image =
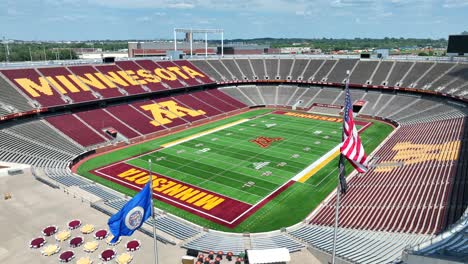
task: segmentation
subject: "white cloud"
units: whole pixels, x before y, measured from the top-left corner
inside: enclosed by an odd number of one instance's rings
[[[46,19],[49,21],[64,22],[72,22],[84,20],[87,17],[83,15],[70,15],[66,14],[68,15],[57,16],[53,16]]]
[[[118,8],[139,9],[146,8],[161,9],[165,8],[184,9],[190,9],[195,8],[201,0],[110,0],[112,1],[106,0],[89,0],[90,3],[94,3],[99,5]]]
[[[181,9],[191,9],[195,8],[195,4],[191,3],[179,2],[181,3],[171,3],[167,5],[168,8]]]
[[[305,0],[221,0],[223,1],[215,0],[111,0],[88,0],[89,2],[103,6],[118,8],[135,9],[151,8],[154,9],[187,9],[202,8],[208,10],[217,10],[232,11],[234,10],[242,12],[251,11],[266,11],[291,12],[312,6],[319,9],[327,3],[327,0],[313,0],[309,1]],[[362,1],[371,1],[369,0],[359,0]],[[342,0],[346,2],[350,0]]]
[[[468,0],[445,0],[443,4],[443,7],[448,8],[456,8],[468,6]]]
[[[138,17],[137,16],[136,21],[141,22],[147,22],[152,21],[152,18],[147,16],[141,16],[143,17]]]
[[[299,16],[311,16],[312,14],[313,13],[309,10],[305,11],[307,10],[299,10],[301,11],[296,11],[295,14]]]

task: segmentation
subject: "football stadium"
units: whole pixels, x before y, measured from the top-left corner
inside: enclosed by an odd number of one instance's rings
[[[0,186],[4,199],[2,203],[0,257],[7,263],[131,263],[152,263],[154,235],[161,263],[197,263],[253,263],[329,263],[333,254],[335,263],[466,263],[468,258],[468,60],[463,57],[444,57],[430,58],[389,56],[385,58],[344,55],[267,54],[190,56],[179,57],[144,57],[97,61],[1,65],[0,70]],[[150,186],[154,216],[147,219],[132,237],[121,237],[115,244],[110,240],[117,235],[106,225],[110,217],[123,210],[146,186]],[[344,125],[349,119],[346,108],[351,112],[352,120],[367,155],[368,171],[359,174],[350,163],[340,159]],[[337,188],[344,180],[348,188],[340,193]],[[344,164],[345,172],[337,165]]]

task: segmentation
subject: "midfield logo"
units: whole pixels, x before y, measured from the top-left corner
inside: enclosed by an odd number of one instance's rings
[[[273,138],[261,136],[255,139],[248,141],[254,143],[263,148],[267,148],[268,147],[274,142],[283,140],[283,138],[279,137]]]

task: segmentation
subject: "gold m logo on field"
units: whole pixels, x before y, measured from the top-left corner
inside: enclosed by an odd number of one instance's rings
[[[414,144],[410,142],[402,142],[395,145],[392,150],[397,152],[393,159],[389,161],[384,161],[380,163],[383,164],[375,169],[376,172],[387,172],[392,170],[398,166],[390,165],[393,164],[397,164],[408,165],[420,163],[427,161],[452,161],[457,159],[460,146],[460,141],[457,140],[441,144]]]
[[[194,117],[206,114],[206,112],[199,110],[195,110],[180,106],[175,101],[169,100],[171,101],[165,101],[163,102],[140,106],[144,111],[150,111],[154,119],[154,120],[150,122],[153,126],[158,126],[171,123],[173,118],[175,119],[189,115],[190,116]]]

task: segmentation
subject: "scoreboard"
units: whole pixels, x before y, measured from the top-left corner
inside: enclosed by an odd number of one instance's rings
[[[448,55],[457,56],[468,56],[468,35],[450,35],[449,38],[447,51]]]

